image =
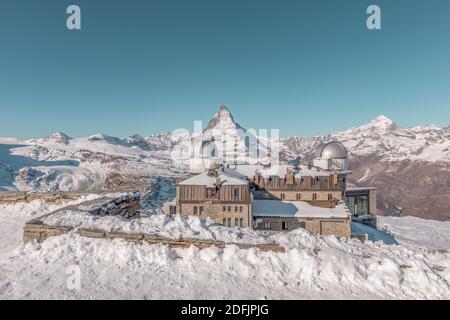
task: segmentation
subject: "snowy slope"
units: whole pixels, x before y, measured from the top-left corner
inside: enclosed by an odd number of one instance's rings
[[[7,233],[0,232],[0,243],[6,244],[0,252],[0,299],[20,298],[79,299],[103,298],[108,299],[132,298],[145,299],[272,299],[369,299],[450,299],[450,252],[431,250],[405,245],[390,246],[372,242],[362,243],[358,241],[313,235],[301,229],[286,233],[278,233],[268,237],[286,247],[287,253],[260,252],[254,249],[242,250],[230,245],[224,249],[211,248],[200,250],[193,247],[189,249],[173,249],[160,245],[137,245],[118,240],[103,240],[82,238],[73,233],[49,239],[42,244],[32,243],[20,245],[20,237],[24,219],[20,218],[20,211],[34,211],[30,209],[11,206],[5,215],[5,207],[0,212],[0,225],[8,225]],[[155,216],[144,222],[145,227],[173,236],[180,234],[228,240],[233,239],[257,242],[264,236],[252,230],[236,228],[230,229],[203,222],[194,217],[176,218],[172,220],[162,216]],[[70,289],[67,285],[75,267],[80,271],[80,289]],[[124,225],[126,221],[116,218],[115,225]],[[41,206],[43,213],[49,210]]]
[[[419,247],[429,248],[433,249],[450,250],[450,221],[442,221],[426,220],[415,217],[390,217],[380,216],[378,219],[378,224],[379,228],[389,231],[399,243]]]
[[[0,139],[0,191],[17,190],[57,191],[80,190],[96,190],[141,187],[148,185],[148,178],[162,175],[166,177],[179,177],[185,175],[185,170],[172,162],[170,156],[170,150],[160,145],[156,147],[150,136],[146,141],[146,147],[142,149],[136,145],[136,140],[129,141],[101,134],[80,138],[72,138],[59,132],[45,138],[23,141],[8,139]]]

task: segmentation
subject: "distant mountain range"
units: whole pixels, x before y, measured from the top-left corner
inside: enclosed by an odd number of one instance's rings
[[[408,128],[400,128],[391,120],[382,115],[366,124],[340,132],[332,133],[326,136],[303,137],[293,136],[281,140],[280,151],[283,158],[287,160],[301,157],[303,162],[309,162],[319,144],[331,140],[341,141],[349,151],[351,169],[353,173],[349,181],[360,186],[374,186],[378,187],[379,201],[378,206],[381,212],[388,215],[411,215],[427,218],[446,220],[450,219],[450,127],[441,128],[431,125]],[[23,141],[15,138],[0,138],[0,191],[11,190],[71,190],[76,189],[93,190],[119,188],[135,188],[146,189],[149,183],[157,179],[159,184],[162,177],[169,180],[188,176],[187,164],[174,163],[171,159],[171,151],[180,144],[180,136],[173,137],[171,133],[163,133],[146,137],[136,135],[123,139],[100,134],[82,138],[72,138],[61,131],[47,137]],[[229,131],[243,129],[234,119],[228,109],[221,107],[208,124],[204,132],[206,136],[215,131],[215,138],[222,139],[222,135],[216,133],[227,131],[227,139],[234,139],[235,143],[233,149],[226,152],[244,152],[247,144],[240,140],[238,134],[230,136]],[[261,139],[260,144],[268,142]]]

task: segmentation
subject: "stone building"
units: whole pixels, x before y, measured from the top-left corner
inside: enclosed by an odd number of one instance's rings
[[[331,208],[325,208],[312,205],[304,201],[289,201],[257,200],[255,199],[253,215],[254,219],[254,228],[258,230],[275,231],[290,231],[299,228],[303,228],[313,233],[318,233],[324,235],[333,235],[339,237],[351,237],[351,214],[342,202]]]
[[[273,231],[288,231],[302,227],[311,232],[350,238],[352,215],[354,219],[360,211],[376,217],[376,190],[368,188],[364,189],[367,194],[356,194],[354,189],[350,189],[346,193],[347,177],[351,172],[347,170],[347,151],[343,145],[338,142],[330,142],[319,147],[312,165],[268,164],[236,165],[232,169],[221,165],[178,183],[176,190],[176,200],[165,205],[164,212],[171,214],[192,215],[212,218],[215,222],[230,227],[251,227],[258,230]]]
[[[176,198],[175,203],[169,204],[165,211],[171,214],[192,215],[202,217],[208,217],[219,223],[229,227],[251,227],[252,223],[252,196],[250,190],[249,184],[246,178],[235,172],[221,168],[216,168],[194,176],[179,183],[176,188]]]

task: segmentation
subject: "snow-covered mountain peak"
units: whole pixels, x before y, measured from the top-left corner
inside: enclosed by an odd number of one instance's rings
[[[114,145],[129,146],[128,142],[124,140],[119,138],[106,135],[102,133],[98,133],[94,135],[88,137],[87,140],[91,142],[100,142]]]
[[[48,139],[49,141],[61,143],[68,144],[69,142],[72,138],[68,135],[60,131],[58,131],[48,136]]]
[[[363,130],[372,129],[383,132],[388,131],[394,130],[398,128],[395,122],[387,117],[383,115],[381,115],[376,118],[370,121],[366,124],[359,127],[358,128]]]
[[[376,118],[363,125],[349,129],[343,132],[343,134],[349,134],[353,135],[357,134],[368,135],[372,136],[375,135],[382,135],[392,131],[398,129],[398,127],[394,121],[383,115],[381,115]]]
[[[222,105],[219,109],[219,110],[209,122],[207,127],[206,130],[213,129],[224,130],[232,128],[241,128],[241,126],[235,122],[233,115],[231,113],[226,106]]]

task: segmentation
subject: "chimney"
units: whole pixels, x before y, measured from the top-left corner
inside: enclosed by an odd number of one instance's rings
[[[286,172],[286,184],[292,185],[293,183],[294,185],[294,172],[290,169],[288,168]]]

